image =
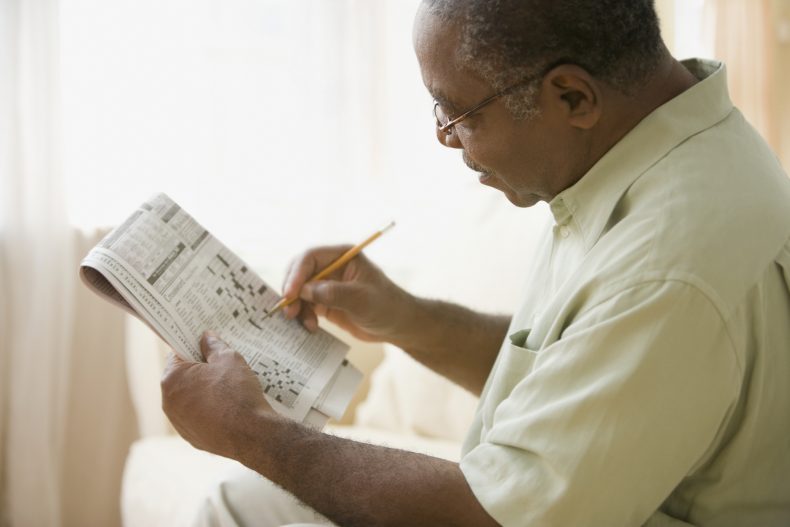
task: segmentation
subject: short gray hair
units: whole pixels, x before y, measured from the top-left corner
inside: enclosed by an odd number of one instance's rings
[[[424,0],[429,12],[448,22],[458,23],[461,33],[461,42],[456,58],[462,66],[490,81],[495,89],[500,91],[523,81],[504,98],[507,106],[516,118],[527,118],[536,115],[536,100],[542,76],[555,66],[568,63],[577,65],[624,94],[630,95],[647,81],[663,56],[664,50],[653,0]]]

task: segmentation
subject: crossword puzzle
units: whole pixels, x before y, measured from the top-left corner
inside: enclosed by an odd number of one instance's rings
[[[262,331],[261,320],[265,315],[263,307],[268,299],[263,299],[268,290],[243,263],[236,260],[226,251],[220,251],[207,265],[206,270],[216,277],[219,284],[214,291],[218,298],[230,311],[231,315],[241,323],[245,322]],[[254,358],[246,357],[257,376],[265,393],[287,407],[292,408],[301,392],[307,383],[307,379],[271,358],[257,354]]]
[[[293,373],[290,368],[281,368],[278,362],[273,360],[267,362],[265,358],[260,358],[253,370],[257,374],[264,392],[285,406],[292,407],[301,391],[306,386],[306,380],[300,376]]]
[[[262,284],[253,284],[254,276],[244,264],[239,264],[238,269],[233,269],[229,261],[229,256],[219,253],[207,266],[207,270],[212,274],[222,279],[222,283],[215,291],[218,297],[226,296],[225,303],[230,299],[235,303],[232,313],[233,317],[237,319],[241,317],[246,318],[251,325],[260,330],[261,328],[259,321],[265,313],[255,304],[260,302],[261,298],[267,290],[266,286]]]

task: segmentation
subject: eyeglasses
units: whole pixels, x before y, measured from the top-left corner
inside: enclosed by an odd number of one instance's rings
[[[433,110],[436,121],[436,125],[439,131],[447,135],[451,134],[455,125],[461,122],[477,111],[517,88],[531,82],[537,78],[541,78],[556,65],[551,65],[545,72],[538,76],[531,76],[511,85],[499,92],[486,98],[468,110],[456,117],[451,119],[446,114],[442,109],[439,102],[434,99],[434,106]]]
[[[511,87],[486,98],[476,105],[454,118],[450,119],[441,108],[439,102],[434,101],[434,116],[436,120],[436,125],[439,131],[447,135],[451,134],[455,125],[466,119],[472,114],[506,94],[513,87]]]

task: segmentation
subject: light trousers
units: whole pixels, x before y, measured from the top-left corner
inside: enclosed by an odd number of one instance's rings
[[[255,472],[240,465],[214,487],[199,509],[194,522],[194,527],[324,527],[334,525],[327,519],[289,493]]]

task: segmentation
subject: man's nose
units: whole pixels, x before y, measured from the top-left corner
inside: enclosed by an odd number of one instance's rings
[[[462,149],[463,145],[454,129],[450,133],[442,132],[437,126],[436,131],[437,140],[443,145],[450,148]]]

